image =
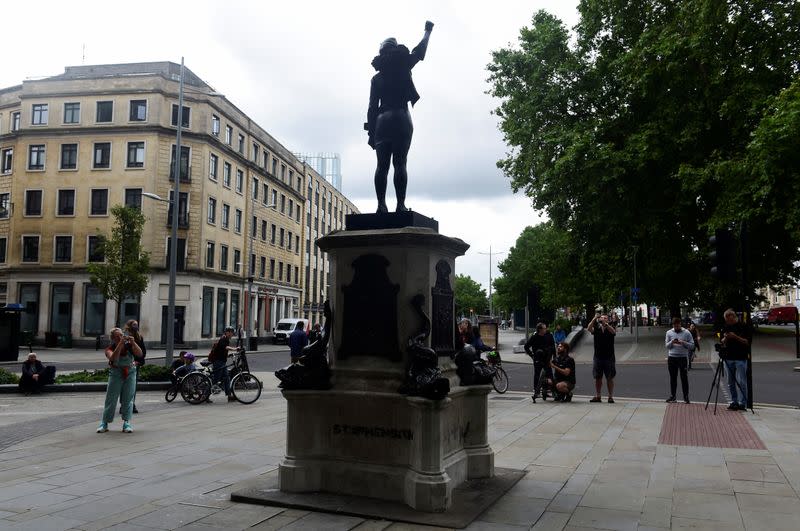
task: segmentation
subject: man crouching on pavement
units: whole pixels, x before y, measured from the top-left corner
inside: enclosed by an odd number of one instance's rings
[[[550,383],[554,383],[555,394],[554,401],[571,402],[572,396],[572,392],[576,385],[575,362],[569,355],[570,346],[566,341],[558,342],[556,350],[557,354],[556,358],[550,361],[550,367],[553,371],[553,379]]]

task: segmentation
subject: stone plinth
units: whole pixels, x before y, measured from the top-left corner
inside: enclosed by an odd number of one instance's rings
[[[330,297],[333,319],[328,355],[334,373],[332,391],[283,391],[288,403],[287,450],[279,470],[281,491],[297,493],[320,491],[402,502],[415,509],[432,512],[445,511],[451,506],[453,489],[468,479],[493,477],[494,457],[487,438],[487,397],[490,386],[460,387],[451,358],[454,337],[453,290],[455,257],[462,255],[469,246],[461,240],[442,236],[434,228],[418,227],[337,231],[317,241],[321,249],[329,254],[331,265]],[[440,368],[451,384],[450,394],[439,402],[397,393],[406,375],[408,340],[426,331],[427,320],[410,302],[421,294],[424,298],[422,309],[431,319],[432,334],[427,343],[438,352]]]

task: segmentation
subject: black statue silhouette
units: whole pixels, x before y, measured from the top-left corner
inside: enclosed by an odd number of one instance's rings
[[[450,392],[449,380],[441,376],[441,371],[438,365],[438,356],[433,349],[425,345],[425,341],[430,334],[430,320],[422,308],[425,301],[424,295],[418,294],[412,298],[411,304],[422,320],[422,328],[417,335],[408,339],[408,363],[405,380],[398,392],[411,396],[418,396],[433,400],[441,400]]]
[[[378,56],[373,59],[372,66],[379,72],[372,77],[367,122],[363,125],[369,134],[368,144],[375,149],[377,157],[377,166],[374,179],[378,205],[377,214],[388,213],[385,198],[390,163],[394,164],[394,183],[397,200],[396,212],[408,211],[405,205],[407,182],[407,156],[413,132],[413,126],[407,103],[414,105],[419,98],[411,77],[411,69],[420,61],[424,60],[430,35],[434,24],[426,20],[424,36],[418,45],[410,53],[406,46],[398,44],[395,38],[388,38],[381,43]]]
[[[324,312],[325,320],[320,339],[304,347],[299,361],[275,372],[276,377],[282,382],[278,386],[288,390],[305,389],[325,390],[331,388],[331,373],[327,358],[327,348],[330,337],[330,332],[333,320],[329,300],[324,302]]]

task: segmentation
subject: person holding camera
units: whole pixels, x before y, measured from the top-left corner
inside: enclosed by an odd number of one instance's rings
[[[720,357],[724,360],[730,396],[732,401],[728,407],[729,410],[746,410],[748,401],[746,374],[748,358],[752,339],[752,333],[745,323],[740,322],[736,312],[730,308],[724,312],[725,325],[722,330],[720,344]]]
[[[553,357],[555,353],[555,342],[552,335],[547,329],[547,324],[541,322],[536,325],[536,333],[532,334],[526,342],[524,347],[526,354],[532,358],[534,367],[533,388],[534,393],[532,397],[534,400],[539,397],[540,379],[544,372],[544,377],[548,380],[552,380],[552,374],[550,370],[550,361]],[[543,398],[547,398],[547,393],[544,389],[542,393]]]
[[[137,320],[133,319],[126,322],[123,333],[132,337],[141,350],[141,355],[135,357],[134,362],[137,368],[144,365],[147,351],[143,337],[139,331],[139,324]],[[132,401],[133,405],[133,414],[138,414],[138,410],[135,403],[135,394],[136,390],[134,388],[134,396]],[[120,415],[123,411],[123,405],[120,401]]]
[[[587,330],[592,334],[594,339],[593,376],[595,380],[596,395],[589,401],[594,403],[601,402],[602,379],[605,375],[608,394],[608,403],[614,403],[613,395],[614,379],[616,374],[614,345],[616,330],[608,321],[608,315],[597,313],[587,326]]]
[[[695,347],[692,335],[687,329],[682,328],[682,321],[680,317],[674,317],[672,320],[673,327],[666,332],[665,339],[665,345],[668,350],[668,370],[670,378],[670,395],[666,402],[671,403],[676,402],[677,377],[679,372],[680,373],[684,402],[689,404],[688,365],[689,359]]]
[[[142,351],[132,336],[123,334],[121,328],[114,328],[108,333],[112,343],[104,351],[109,364],[109,376],[102,420],[96,433],[103,433],[108,431],[108,424],[113,422],[117,400],[122,402],[121,415],[123,419],[122,431],[130,434],[133,430],[130,422],[132,414],[132,406],[136,384],[136,366],[133,358],[142,356]]]
[[[556,357],[550,361],[550,367],[553,372],[553,378],[550,384],[554,384],[555,401],[571,402],[572,398],[572,391],[576,386],[575,363],[574,359],[569,356],[570,346],[566,341],[560,341],[556,348]]]

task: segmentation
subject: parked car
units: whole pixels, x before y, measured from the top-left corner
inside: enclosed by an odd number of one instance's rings
[[[767,324],[777,324],[779,325],[793,323],[797,320],[798,308],[792,304],[787,306],[779,306],[770,309],[767,315]]]
[[[288,337],[296,327],[297,322],[303,322],[303,327],[306,332],[308,332],[309,322],[307,319],[290,318],[280,319],[273,331],[272,344],[285,343],[288,341]]]
[[[756,310],[752,315],[752,321],[756,324],[767,324],[767,318],[769,311],[767,310]]]

